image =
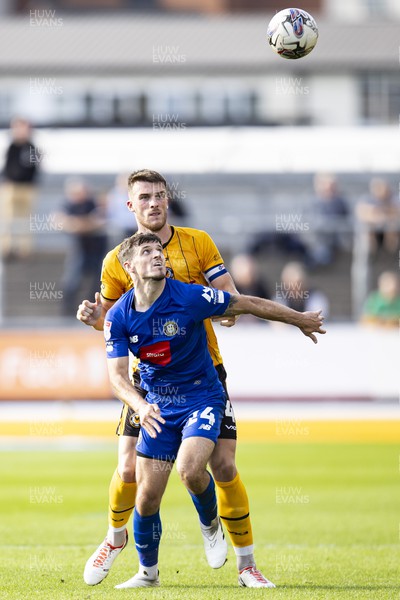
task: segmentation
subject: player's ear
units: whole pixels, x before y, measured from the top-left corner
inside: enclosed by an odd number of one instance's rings
[[[131,212],[135,212],[134,208],[133,203],[129,198],[126,203],[126,205],[129,211]]]
[[[131,273],[136,273],[136,271],[133,265],[133,264],[128,261],[125,261],[123,264],[124,269],[128,272]]]

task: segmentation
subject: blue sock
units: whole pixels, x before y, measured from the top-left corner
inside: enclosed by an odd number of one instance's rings
[[[215,490],[215,483],[210,473],[210,481],[205,491],[198,495],[190,493],[191,497],[199,516],[201,523],[206,526],[210,526],[212,521],[217,517],[217,502]]]
[[[136,547],[139,557],[139,561],[141,565],[148,567],[155,566],[158,562],[158,553],[162,530],[162,528],[159,511],[153,515],[141,517],[135,506],[133,521],[133,529]]]

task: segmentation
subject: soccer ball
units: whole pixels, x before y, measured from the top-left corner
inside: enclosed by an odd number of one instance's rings
[[[302,9],[292,8],[288,8],[279,12],[273,17],[268,26],[267,35],[268,42],[273,50],[282,57],[288,59],[297,59],[307,55],[312,51],[316,44],[318,39],[318,29],[315,21],[311,15]]]

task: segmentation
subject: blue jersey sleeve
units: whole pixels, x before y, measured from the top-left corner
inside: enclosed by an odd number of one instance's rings
[[[116,358],[129,356],[129,337],[125,326],[123,322],[122,315],[118,312],[112,309],[107,313],[104,325],[104,335],[106,346],[107,358]]]
[[[224,314],[227,309],[231,296],[229,293],[218,289],[193,284],[188,287],[188,304],[191,310],[194,320],[198,322],[210,317]]]

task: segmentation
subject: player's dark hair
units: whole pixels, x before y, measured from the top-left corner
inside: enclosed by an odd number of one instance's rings
[[[138,232],[131,236],[132,237],[127,238],[121,243],[118,254],[118,258],[122,266],[126,262],[130,260],[135,253],[137,248],[147,243],[157,243],[162,246],[161,240],[156,234],[152,233],[140,233]]]
[[[131,188],[134,184],[134,183],[139,181],[143,181],[151,183],[160,183],[164,184],[167,189],[167,183],[164,177],[159,173],[155,171],[147,169],[143,169],[135,171],[129,175],[128,182],[128,188]]]

